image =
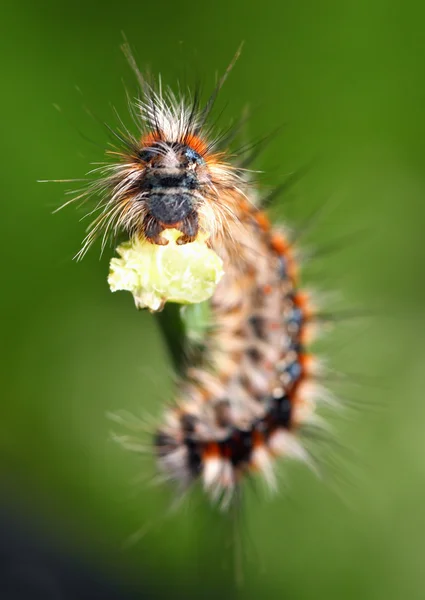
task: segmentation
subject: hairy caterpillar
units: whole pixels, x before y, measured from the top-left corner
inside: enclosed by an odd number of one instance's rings
[[[206,104],[202,105],[196,93],[189,101],[143,79],[127,47],[126,52],[139,81],[142,95],[131,107],[139,129],[136,136],[127,131],[114,133],[121,146],[111,153],[115,161],[98,169],[100,177],[83,192],[83,197],[99,194],[102,199],[97,208],[99,213],[90,227],[79,256],[83,256],[97,236],[102,236],[102,248],[111,236],[125,230],[130,238],[140,238],[158,246],[168,243],[161,233],[171,228],[179,232],[177,245],[191,244],[201,233],[208,235],[208,244],[223,261],[224,274],[211,300],[212,324],[201,356],[188,367],[179,385],[176,399],[171,407],[166,408],[162,424],[155,435],[154,444],[160,470],[184,490],[194,480],[201,480],[206,491],[224,508],[229,505],[236,487],[247,473],[258,471],[271,488],[275,487],[275,458],[282,456],[308,461],[309,456],[298,435],[300,429],[315,422],[315,402],[324,392],[315,380],[320,364],[308,351],[318,316],[310,304],[308,293],[298,288],[298,269],[294,247],[281,229],[272,227],[263,209],[250,174],[226,148],[229,136],[214,137],[206,122],[216,96],[238,55],[234,59]]]

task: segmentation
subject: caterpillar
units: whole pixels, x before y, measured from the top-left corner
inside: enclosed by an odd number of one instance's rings
[[[114,162],[99,167],[99,176],[82,194],[83,198],[100,194],[99,213],[91,225],[79,255],[83,256],[95,239],[101,235],[103,248],[111,236],[123,231],[132,239],[143,239],[155,245],[168,243],[161,233],[171,228],[179,232],[177,245],[191,244],[202,233],[207,234],[209,247],[223,260],[224,275],[210,300],[211,323],[201,355],[187,367],[179,383],[175,400],[166,408],[153,442],[159,470],[183,491],[198,480],[212,500],[225,509],[229,506],[237,488],[246,477],[257,471],[272,490],[276,487],[275,459],[282,456],[310,462],[309,454],[301,440],[300,432],[316,420],[316,401],[325,393],[316,380],[321,364],[308,349],[315,335],[318,316],[308,293],[299,286],[299,271],[296,249],[283,228],[273,226],[265,211],[252,174],[238,157],[227,150],[231,133],[216,135],[208,124],[208,118],[218,93],[238,56],[239,51],[205,104],[201,103],[198,93],[185,98],[146,80],[139,70],[129,49],[125,46],[125,51],[140,84],[141,97],[130,105],[139,131],[135,135],[126,130],[113,133],[119,146],[110,152]]]

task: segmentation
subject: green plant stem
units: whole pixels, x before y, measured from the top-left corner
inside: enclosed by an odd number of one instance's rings
[[[172,302],[166,304],[163,310],[159,313],[157,313],[156,318],[160,328],[172,362],[177,374],[182,374],[185,354],[186,336],[186,329],[180,313],[181,305]]]

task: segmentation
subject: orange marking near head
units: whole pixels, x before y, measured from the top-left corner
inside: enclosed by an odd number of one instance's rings
[[[162,138],[161,133],[158,131],[153,131],[143,136],[141,140],[141,145],[145,147],[149,147],[150,146],[156,142],[161,140]]]
[[[258,211],[255,215],[255,219],[262,231],[268,231],[270,228],[270,222],[268,218],[264,212],[260,211]]]
[[[184,136],[182,142],[187,145],[195,151],[202,156],[206,154],[207,150],[207,145],[204,140],[195,135],[189,133]]]
[[[252,207],[248,201],[244,198],[241,197],[239,201],[239,206],[241,211],[244,212],[248,213],[251,212]]]

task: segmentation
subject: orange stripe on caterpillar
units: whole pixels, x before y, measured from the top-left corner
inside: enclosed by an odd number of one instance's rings
[[[204,157],[207,154],[208,146],[205,140],[194,134],[188,133],[182,138],[182,142],[199,154]]]
[[[266,232],[270,230],[270,223],[269,219],[266,214],[262,211],[259,211],[255,213],[254,217],[261,230],[264,232]]]
[[[142,148],[149,147],[158,142],[162,140],[162,136],[160,131],[159,130],[155,130],[149,132],[142,136],[141,140],[140,141],[140,147]]]

